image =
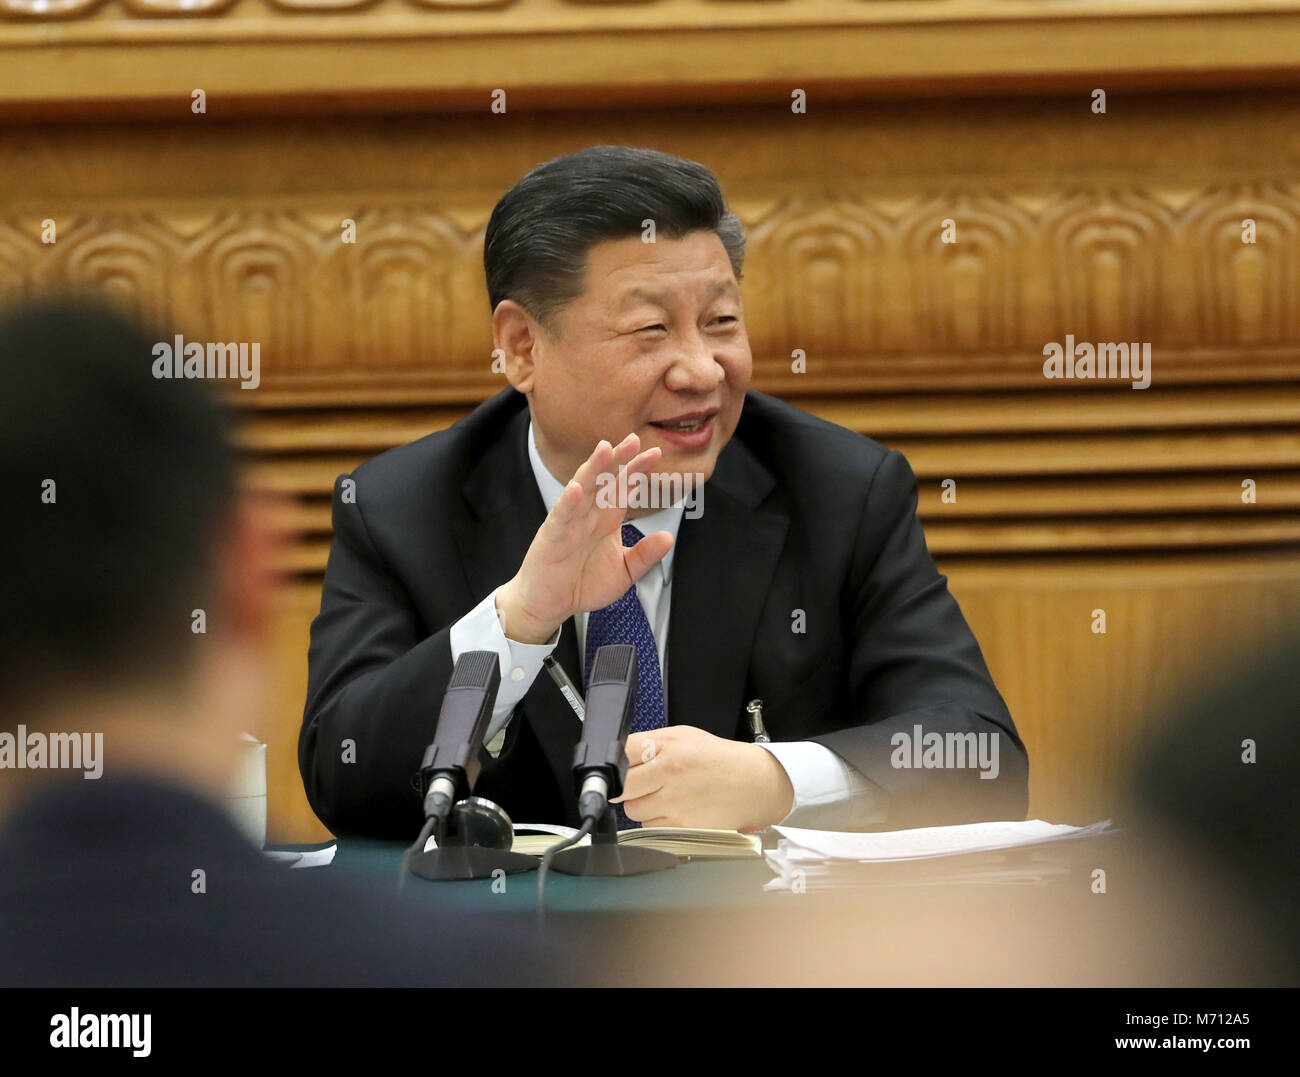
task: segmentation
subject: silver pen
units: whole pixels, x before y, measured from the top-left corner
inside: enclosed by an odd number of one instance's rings
[[[578,690],[559,663],[553,657],[548,655],[543,661],[544,667],[561,692],[580,721],[585,721],[585,705]]]
[[[750,725],[753,732],[755,743],[769,743],[770,739],[765,729],[762,718],[762,699],[754,699],[746,705]]]

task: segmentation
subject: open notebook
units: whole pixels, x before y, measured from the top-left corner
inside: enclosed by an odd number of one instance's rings
[[[715,859],[757,859],[763,856],[762,841],[758,834],[746,834],[734,830],[685,828],[639,828],[620,831],[617,840],[622,844],[655,849],[698,860]],[[558,824],[526,823],[514,825],[513,851],[540,857],[553,845],[576,834],[578,829]],[[579,845],[590,845],[590,836],[584,836]],[[435,847],[432,837],[425,848]]]

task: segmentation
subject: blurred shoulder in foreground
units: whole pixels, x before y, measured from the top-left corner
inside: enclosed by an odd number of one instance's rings
[[[15,511],[0,530],[0,697],[7,703],[0,731],[0,985],[164,985],[505,984],[552,980],[560,973],[526,927],[473,919],[419,918],[383,892],[360,888],[318,869],[295,871],[268,862],[218,807],[233,781],[240,732],[252,725],[265,699],[275,533],[264,504],[241,488],[223,412],[201,379],[157,376],[154,340],[172,340],[172,329],[148,331],[99,302],[59,297],[0,311],[0,484]]]

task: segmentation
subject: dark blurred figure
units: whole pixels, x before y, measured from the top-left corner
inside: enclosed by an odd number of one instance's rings
[[[1300,622],[1293,622],[1272,651],[1259,656],[1243,656],[1215,679],[1176,705],[1177,718],[1148,752],[1137,778],[1137,800],[1156,836],[1176,849],[1188,872],[1198,875],[1214,903],[1230,903],[1231,914],[1225,917],[1225,933],[1249,926],[1271,943],[1279,962],[1289,965],[1289,984],[1300,984],[1300,642]]]
[[[217,803],[230,787],[239,734],[262,705],[273,540],[264,505],[238,492],[222,416],[206,387],[194,381],[154,379],[151,339],[118,315],[89,301],[62,299],[32,303],[0,317],[0,486],[11,510],[0,530],[0,697],[6,705],[0,736],[0,985],[328,985],[525,983],[555,978],[556,963],[516,929],[415,919],[392,898],[354,888],[315,869],[295,872],[269,862],[234,826]],[[206,632],[192,632],[198,609],[206,616]]]

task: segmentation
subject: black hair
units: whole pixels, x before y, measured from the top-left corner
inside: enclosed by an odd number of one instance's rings
[[[0,698],[32,704],[73,679],[103,686],[144,679],[162,680],[182,676],[199,637],[191,633],[191,611],[210,602],[208,584],[218,531],[233,493],[234,462],[222,409],[200,381],[156,379],[152,371],[154,341],[163,340],[102,302],[73,295],[24,302],[0,313],[0,488],[14,512],[0,529],[0,562],[6,580],[0,590]]]
[[[647,219],[654,222],[655,234],[677,240],[699,230],[713,230],[721,239],[738,282],[741,278],[745,247],[744,227],[727,206],[714,173],[697,162],[646,148],[600,145],[549,160],[531,170],[501,197],[491,215],[485,232],[484,265],[491,312],[505,298],[520,303],[554,338],[563,309],[585,291],[586,252],[596,243],[642,235]]]

